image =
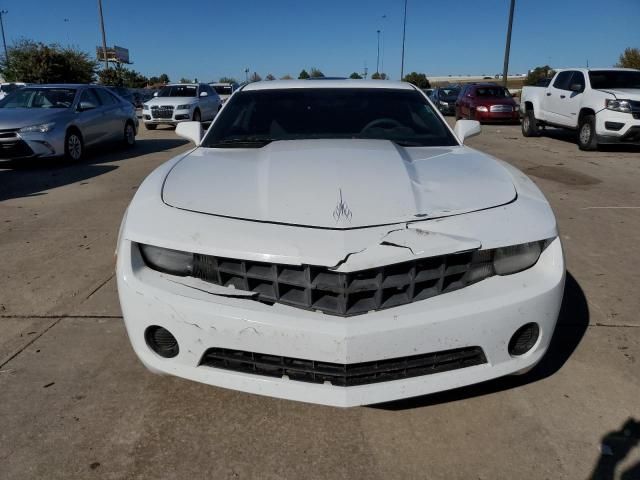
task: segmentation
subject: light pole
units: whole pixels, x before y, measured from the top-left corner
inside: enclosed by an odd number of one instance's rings
[[[403,31],[402,46],[401,69],[401,74],[400,79],[402,82],[402,80],[404,76],[404,69],[405,47],[406,30],[407,10],[407,0],[405,0],[404,5],[404,12]]]
[[[507,88],[507,80],[509,63],[510,49],[512,30],[513,19],[515,4],[515,0],[511,0],[510,6],[510,10],[508,27],[506,43],[505,52],[503,72],[503,85]]]
[[[102,0],[98,0],[98,4],[100,24],[101,29],[102,41],[104,61],[105,66],[105,70],[109,68],[108,62],[107,51],[106,36],[104,24],[102,4]]]
[[[3,16],[9,12],[5,10],[1,10],[0,13],[0,27],[2,35],[3,45],[5,56],[5,63],[7,68],[9,65],[9,58],[7,50],[5,34],[3,22]]]
[[[380,69],[384,74],[384,30],[383,32],[384,26],[384,22],[380,31],[380,42],[381,48],[380,46],[381,51],[380,58]],[[387,17],[386,15],[382,15],[381,19],[384,21]]]
[[[248,85],[249,81],[249,76],[248,76],[250,69],[248,68],[247,67],[244,71],[246,79],[246,82]]]
[[[381,31],[379,30],[377,30],[377,54],[376,73],[380,74],[379,73],[380,55],[380,35]]]

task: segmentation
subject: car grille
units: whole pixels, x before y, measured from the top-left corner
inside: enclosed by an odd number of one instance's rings
[[[491,105],[490,108],[490,112],[501,113],[513,112],[513,107],[509,105]]]
[[[198,254],[194,254],[192,276],[219,285],[257,293],[256,299],[268,303],[280,303],[300,308],[321,311],[328,314],[347,317],[410,303],[462,288],[485,278],[493,274],[491,249],[432,257],[347,273],[340,273],[326,267],[307,265],[290,265],[249,261]]]
[[[174,106],[151,106],[151,112],[153,119],[171,119],[173,116]]]
[[[291,380],[315,383],[329,382],[335,386],[348,387],[409,378],[454,370],[487,363],[486,358],[481,347],[473,346],[463,348],[397,358],[349,364],[332,363],[220,348],[210,348],[203,355],[200,365],[233,371],[280,378],[286,376]]]
[[[0,130],[0,158],[7,159],[26,157],[32,156],[34,153],[27,143],[20,138],[17,133],[17,129],[11,129],[9,130]]]
[[[640,119],[640,101],[631,101],[630,104],[632,114],[634,119]]]

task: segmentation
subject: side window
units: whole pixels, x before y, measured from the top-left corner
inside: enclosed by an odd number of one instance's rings
[[[87,89],[82,92],[80,99],[80,103],[84,103],[88,104],[93,108],[97,108],[100,106],[100,102],[93,91],[93,89]]]
[[[553,87],[558,89],[565,90],[569,90],[570,83],[574,72],[572,71],[564,71],[559,73],[556,79],[553,84]]]
[[[585,78],[583,73],[576,70],[573,74],[570,84],[570,86],[576,84],[580,85],[581,89],[584,90],[585,86]]]
[[[102,104],[102,105],[107,106],[113,105],[116,103],[114,99],[106,90],[100,88],[98,89],[92,89],[93,92],[96,93]]]

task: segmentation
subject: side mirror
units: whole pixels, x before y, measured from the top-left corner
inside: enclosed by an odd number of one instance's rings
[[[460,142],[464,144],[466,138],[470,138],[477,135],[481,133],[481,127],[480,122],[473,120],[458,120],[455,125],[454,130],[455,135],[457,136]]]
[[[192,121],[187,121],[178,123],[175,130],[177,135],[190,141],[194,142],[197,147],[201,143],[203,133],[201,123]]]
[[[572,84],[569,89],[573,92],[580,93],[583,91],[583,86],[580,84]]]
[[[158,93],[157,91],[153,93],[153,97],[158,97],[159,91]]]
[[[200,97],[207,97],[208,95],[209,94],[205,91],[204,91],[200,93]]]
[[[91,110],[96,108],[96,105],[90,102],[86,101],[83,101],[79,103],[78,107],[78,111],[81,112]]]

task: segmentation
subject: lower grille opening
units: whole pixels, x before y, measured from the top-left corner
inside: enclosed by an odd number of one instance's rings
[[[286,376],[291,380],[314,383],[330,382],[334,386],[348,387],[409,378],[454,370],[487,363],[483,350],[479,347],[474,346],[437,352],[383,360],[350,364],[340,364],[272,355],[260,353],[220,348],[210,348],[203,355],[199,365],[233,371],[280,378]]]

